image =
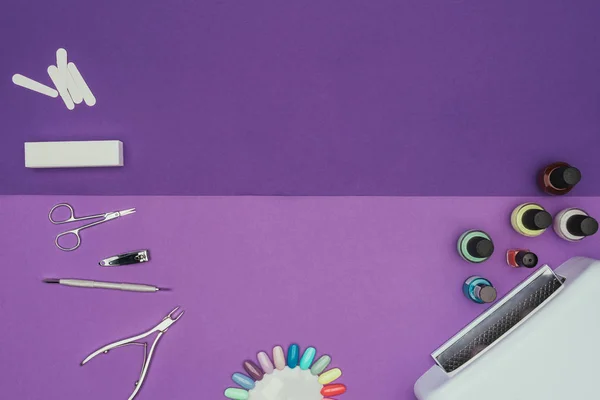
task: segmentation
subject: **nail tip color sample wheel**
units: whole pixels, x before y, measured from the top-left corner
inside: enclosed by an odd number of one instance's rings
[[[346,392],[346,385],[334,382],[343,375],[339,368],[326,369],[331,362],[331,356],[323,355],[316,360],[317,352],[314,347],[309,347],[301,354],[299,345],[293,344],[288,347],[287,359],[282,346],[274,346],[272,354],[272,360],[266,352],[259,352],[257,358],[260,366],[251,360],[244,361],[243,366],[248,375],[240,373],[234,373],[231,380],[241,388],[226,388],[224,395],[231,400],[278,400],[283,398],[287,400],[320,400],[340,395]]]

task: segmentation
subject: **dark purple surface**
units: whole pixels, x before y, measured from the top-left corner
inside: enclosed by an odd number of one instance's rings
[[[577,243],[566,242],[550,231],[537,238],[526,238],[513,231],[508,220],[512,208],[526,199],[509,197],[377,198],[118,197],[13,196],[0,198],[2,281],[0,288],[0,384],[3,399],[125,399],[131,392],[142,361],[140,348],[120,348],[80,368],[81,359],[102,345],[150,329],[177,304],[187,313],[164,335],[139,400],[222,399],[232,373],[242,370],[242,361],[255,358],[258,351],[296,342],[303,348],[315,346],[319,354],[331,354],[334,366],[342,368],[348,391],[338,400],[413,400],[413,382],[434,363],[428,355],[487,307],[468,301],[461,292],[462,281],[471,275],[480,274],[493,281],[501,297],[533,271],[507,267],[504,250],[528,247],[553,268],[574,255],[600,258],[599,235]],[[69,254],[54,247],[54,236],[65,228],[50,224],[46,214],[53,204],[68,200],[79,215],[136,207],[134,214],[82,232],[82,247]],[[71,288],[41,283],[42,278],[67,277],[153,284],[174,289],[169,292],[149,294]],[[491,234],[497,250],[490,260],[478,265],[466,263],[456,252],[457,236],[469,228],[480,228]],[[96,262],[115,253],[149,247],[152,259],[149,263],[132,267],[100,268]],[[580,206],[596,217],[600,214],[600,198],[539,198],[553,215],[566,206]]]
[[[534,172],[547,161],[564,160],[577,164],[588,182],[600,181],[600,47],[600,4],[597,0],[417,1],[167,1],[9,1],[3,1],[0,17],[0,194],[142,194],[449,195],[529,195],[537,193],[532,183]],[[24,169],[23,141],[121,139],[125,143],[126,167],[112,170],[33,171]],[[70,113],[59,99],[51,99],[14,86],[10,77],[16,72],[50,84],[45,71],[63,45],[98,97],[96,107],[79,106]],[[578,188],[575,195],[599,195],[600,184]]]

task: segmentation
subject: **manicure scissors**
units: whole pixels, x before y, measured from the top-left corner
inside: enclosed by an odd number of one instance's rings
[[[113,349],[129,345],[139,345],[144,346],[144,359],[140,376],[138,380],[135,384],[135,389],[128,399],[131,400],[137,395],[141,388],[147,374],[150,363],[157,344],[162,335],[168,330],[170,326],[180,319],[184,312],[182,310],[174,319],[173,316],[180,308],[179,306],[174,309],[156,326],[145,333],[108,344],[92,353],[81,362],[81,366],[83,366],[93,358],[103,353],[106,354]],[[150,351],[148,353],[148,342],[140,342],[138,341],[158,332],[158,334],[150,347]]]
[[[49,213],[49,220],[56,225],[69,223],[79,221],[101,218],[100,220],[91,223],[77,228],[60,233],[56,236],[55,243],[58,248],[64,251],[72,251],[78,248],[81,243],[80,231],[87,228],[115,219],[119,217],[131,214],[135,212],[135,208],[131,208],[123,211],[115,211],[101,214],[79,217],[75,217],[74,209],[70,204],[64,203],[53,206]],[[70,217],[63,220],[55,220],[52,215],[54,211],[60,208],[65,208],[69,209]],[[64,237],[68,235],[74,235],[77,240],[76,244],[72,247],[64,247],[60,245],[59,241],[61,237]]]

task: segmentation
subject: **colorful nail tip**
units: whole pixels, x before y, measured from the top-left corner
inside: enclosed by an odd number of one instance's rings
[[[264,373],[263,372],[254,362],[250,360],[246,360],[245,362],[244,360],[243,366],[246,371],[254,380],[259,381],[264,377]]]
[[[288,350],[287,361],[288,367],[292,369],[296,367],[298,365],[299,351],[299,346],[296,344],[291,344]]]
[[[319,377],[318,382],[323,385],[325,385],[329,384],[333,382],[342,376],[342,371],[338,368],[334,368],[332,369],[322,373]]]
[[[277,370],[283,370],[285,367],[286,363],[285,359],[285,355],[282,347],[280,346],[275,346],[273,349],[273,359]]]
[[[224,393],[225,397],[226,397],[233,400],[247,400],[249,397],[249,392],[245,390],[236,388],[227,388]]]
[[[253,389],[255,387],[255,383],[254,380],[247,376],[243,374],[239,373],[233,373],[232,378],[233,382],[240,386],[244,389],[249,390]]]
[[[310,368],[313,362],[316,355],[316,350],[314,347],[310,347],[305,350],[305,351],[300,361],[300,367],[302,370],[306,370]]]
[[[273,373],[274,369],[273,363],[271,361],[268,355],[264,352],[259,352],[257,356],[257,358],[261,367],[265,374],[269,374]]]
[[[314,375],[318,375],[322,373],[329,365],[331,362],[331,357],[327,355],[323,355],[315,362],[311,368],[311,373]]]
[[[325,385],[321,391],[321,395],[326,396],[335,396],[343,394],[346,392],[346,386],[342,384],[334,384],[330,385]]]

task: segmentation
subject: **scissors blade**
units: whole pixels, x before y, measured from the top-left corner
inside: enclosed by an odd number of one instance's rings
[[[131,209],[121,210],[123,211],[118,211],[120,217],[121,216],[125,216],[136,212],[135,208],[129,208]]]

